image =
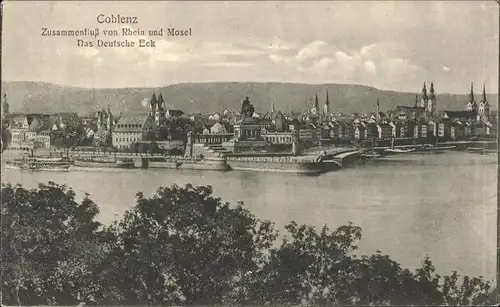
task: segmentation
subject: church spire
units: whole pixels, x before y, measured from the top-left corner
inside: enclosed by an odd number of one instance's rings
[[[328,105],[330,105],[329,97],[328,90],[326,90],[326,100],[325,104]]]
[[[483,89],[482,102],[486,102],[487,101],[485,88],[485,84],[483,84]]]
[[[422,98],[427,99],[427,90],[425,82],[424,82],[422,90]]]
[[[271,112],[274,113],[275,113],[275,103],[274,99],[271,103]]]
[[[473,82],[471,82],[470,97],[469,99],[471,102],[474,101],[474,97],[473,86]]]
[[[434,92],[434,87],[433,82],[431,82],[430,93],[430,98],[433,99],[435,98],[435,93],[434,95],[435,90]]]
[[[164,108],[164,100],[160,91],[160,95],[159,93],[157,104],[159,109],[163,110]]]
[[[156,98],[155,91],[153,91],[153,94],[150,100],[150,107],[153,109],[155,109],[157,104],[157,100]]]
[[[318,94],[316,94],[315,98],[315,102],[314,106],[316,109],[317,110],[319,105],[319,101]]]

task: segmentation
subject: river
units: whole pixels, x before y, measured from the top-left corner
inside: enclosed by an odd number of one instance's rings
[[[244,201],[245,206],[260,218],[274,221],[281,231],[288,221],[311,224],[320,227],[326,223],[331,229],[350,222],[363,227],[363,237],[360,244],[360,253],[367,254],[380,250],[409,269],[418,267],[425,256],[429,255],[439,273],[450,273],[453,269],[464,275],[483,276],[493,281],[496,270],[496,213],[497,191],[497,161],[495,155],[482,155],[460,152],[451,152],[435,155],[408,155],[408,161],[373,161],[366,165],[353,167],[315,177],[307,177],[290,174],[235,171],[227,172],[159,170],[108,170],[32,173],[2,168],[2,182],[20,183],[26,187],[32,187],[50,180],[67,185],[81,192],[87,192],[100,207],[99,221],[106,223],[120,217],[125,210],[133,206],[136,192],[141,191],[148,197],[160,186],[175,184],[210,185],[214,186],[214,194],[229,202]]]

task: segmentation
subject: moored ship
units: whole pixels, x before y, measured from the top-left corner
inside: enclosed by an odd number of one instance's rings
[[[227,158],[227,162],[232,170],[247,170],[252,171],[275,172],[280,172],[304,174],[319,174],[325,171],[324,163],[321,161],[310,160],[299,157],[287,156],[278,157],[254,156],[234,156]]]
[[[231,169],[227,163],[227,159],[223,157],[210,157],[208,158],[186,158],[179,161],[180,165],[178,167],[179,169],[202,170],[223,171],[227,171]]]
[[[54,159],[31,158],[27,159],[15,159],[10,161],[6,161],[6,167],[13,169],[25,170],[34,171],[68,171],[72,164],[68,161],[61,159],[54,160]]]
[[[89,157],[91,158],[83,158],[79,157],[74,159],[74,165],[78,167],[87,168],[134,168],[134,161],[131,159],[117,159],[95,158]]]

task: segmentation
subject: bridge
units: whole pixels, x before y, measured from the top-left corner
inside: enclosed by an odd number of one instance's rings
[[[357,148],[336,148],[334,149],[325,150],[317,156],[317,160],[327,164],[331,164],[339,168],[343,167],[348,163],[358,159],[359,155],[364,151]]]

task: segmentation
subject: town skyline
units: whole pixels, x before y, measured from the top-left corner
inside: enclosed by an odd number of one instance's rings
[[[155,88],[182,83],[236,82],[323,84],[358,84],[385,90],[416,93],[424,81],[439,85],[439,93],[465,94],[473,81],[477,92],[481,91],[484,83],[488,93],[498,93],[498,5],[491,2],[383,2],[379,3],[334,1],[313,3],[284,3],[280,2],[258,3],[241,2],[231,3],[212,2],[208,4],[167,2],[141,7],[133,3],[117,10],[117,3],[9,2],[3,5],[3,20],[2,81],[43,82],[66,86],[89,88]],[[121,26],[139,29],[164,27],[193,28],[192,37],[160,37],[154,49],[126,48],[92,48],[76,47],[74,37],[40,37],[40,28],[94,28],[98,26],[95,19],[98,14],[110,15],[137,16],[138,24]],[[315,15],[314,22],[297,22],[297,17]],[[159,11],[169,12],[166,19]],[[37,10],[26,8],[35,5]]]

